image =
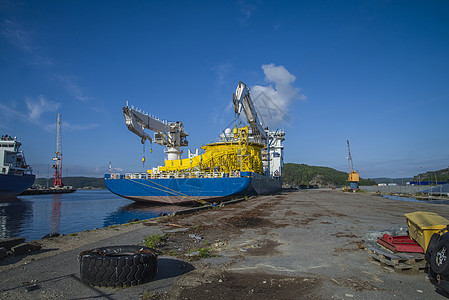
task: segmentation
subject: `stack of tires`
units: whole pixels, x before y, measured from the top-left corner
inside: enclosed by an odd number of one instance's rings
[[[449,245],[449,232],[442,235],[436,233],[432,235],[432,236],[429,242],[425,256],[426,261],[430,264],[429,273],[429,278],[432,283],[441,289],[448,293],[449,293],[449,261],[448,257]]]

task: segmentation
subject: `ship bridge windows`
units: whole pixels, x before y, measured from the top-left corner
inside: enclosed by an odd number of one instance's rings
[[[14,144],[6,144],[4,143],[0,145],[0,147],[11,148],[15,147],[14,146]]]

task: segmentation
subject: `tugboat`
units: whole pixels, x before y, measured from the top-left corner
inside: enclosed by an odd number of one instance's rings
[[[19,150],[22,144],[16,137],[13,138],[7,135],[3,135],[0,139],[0,199],[15,197],[32,186],[35,180],[35,175],[32,174],[32,169],[26,162],[23,152]]]
[[[147,140],[166,146],[167,159],[165,165],[150,169],[145,173],[131,173],[123,174],[115,173],[105,174],[105,186],[114,194],[139,202],[182,204],[197,202],[204,203],[205,200],[219,201],[238,196],[246,196],[276,193],[282,189],[283,153],[283,142],[286,134],[281,130],[271,131],[261,123],[257,115],[254,104],[250,96],[250,90],[244,83],[240,82],[233,97],[235,116],[235,121],[243,110],[249,125],[238,128],[237,120],[233,129],[227,128],[219,137],[219,141],[200,147],[206,152],[200,155],[198,149],[194,152],[188,151],[188,157],[183,159],[181,146],[188,146],[187,135],[181,121],[169,122],[143,112],[127,104],[123,109],[126,124],[129,130],[139,136],[143,145]],[[149,136],[143,129],[154,131],[154,138]]]

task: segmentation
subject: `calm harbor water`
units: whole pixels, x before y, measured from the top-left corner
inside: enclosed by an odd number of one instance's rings
[[[409,202],[414,202],[432,204],[449,204],[449,201],[447,200],[419,200],[415,198],[405,197],[400,196],[382,195],[384,197],[388,199],[393,200]]]
[[[126,223],[132,219],[142,220],[157,217],[161,213],[171,213],[182,208],[178,206],[156,206],[140,205],[130,200],[117,196],[106,190],[79,190],[71,194],[48,195],[20,196],[13,199],[0,202],[0,238],[17,237],[24,237],[27,241],[39,239],[48,234],[53,233],[68,234],[113,225]]]

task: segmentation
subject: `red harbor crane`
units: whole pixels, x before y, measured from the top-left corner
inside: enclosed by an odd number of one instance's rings
[[[55,169],[54,178],[54,187],[63,187],[62,178],[62,162],[61,141],[61,114],[57,112],[57,125],[56,144],[56,148],[55,157],[53,158],[54,164],[51,166]]]

